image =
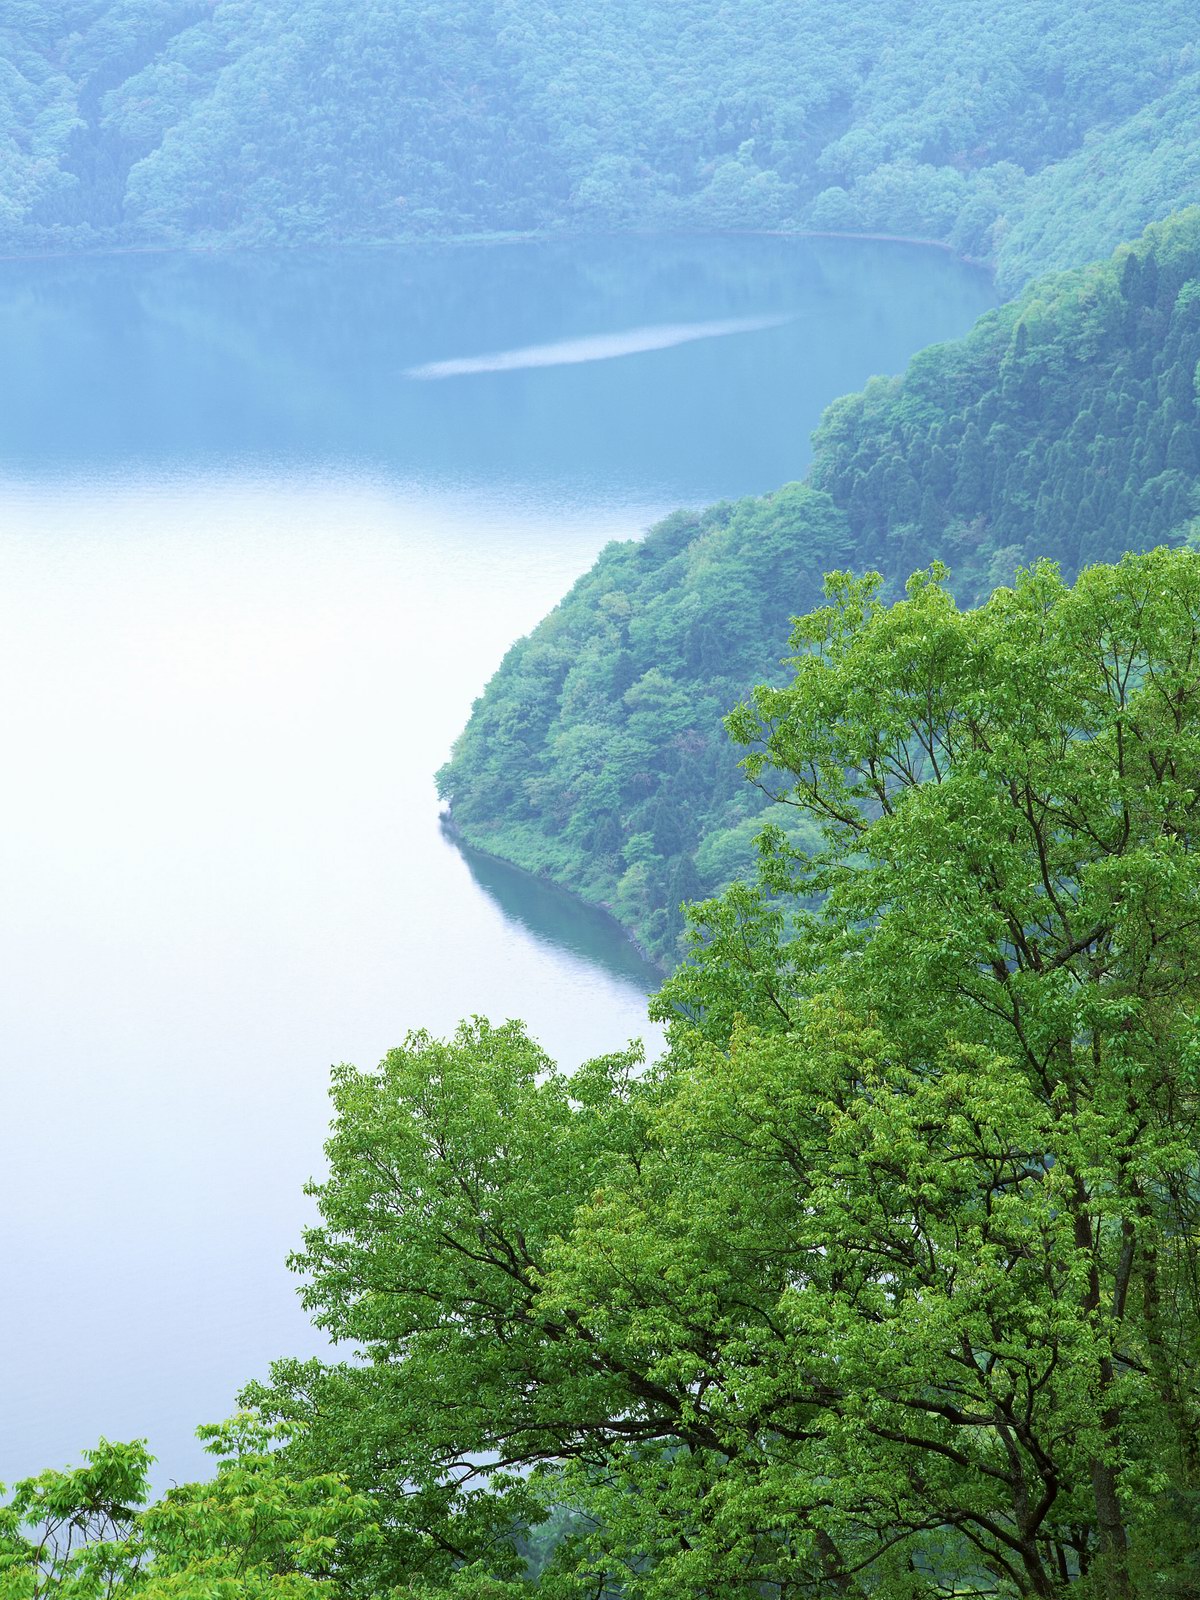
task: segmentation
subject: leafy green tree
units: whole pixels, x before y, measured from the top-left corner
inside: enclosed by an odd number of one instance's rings
[[[845,982],[911,1061],[927,1062],[948,1041],[1003,1062],[1002,1089],[1023,1098],[1037,1132],[1020,1178],[1000,1178],[988,1214],[1012,1196],[1028,1218],[1035,1194],[1049,1197],[1054,1226],[1042,1221],[1041,1292],[1076,1323],[1078,1391],[1091,1411],[1044,1426],[1087,1447],[1073,1474],[1094,1496],[1086,1522],[1103,1570],[1100,1593],[1129,1594],[1140,1497],[1160,1474],[1189,1492],[1195,1484],[1199,1392],[1193,1380],[1200,1323],[1191,1272],[1196,1147],[1194,1007],[1200,990],[1195,917],[1200,698],[1193,666],[1200,639],[1200,566],[1192,552],[1158,552],[1086,571],[1071,591],[1048,564],[1024,574],[977,613],[958,613],[937,572],[914,579],[904,604],[883,606],[874,580],[833,580],[830,605],[796,626],[797,678],[787,690],[760,689],[730,724],[751,750],[748,770],[822,825],[828,851],[802,858],[777,835],[763,868],[770,891],[824,896],[821,913],[800,921],[787,955],[738,961],[727,931],[746,911],[739,899],[700,913],[716,935],[696,966],[666,989],[720,1036],[731,1009],[755,994],[757,1015],[774,1031],[792,1024],[808,990]],[[1032,1323],[1010,1333],[1030,1426],[1070,1362],[1058,1328],[1043,1340]],[[1047,1517],[1070,1476],[1047,1454],[1026,1482],[1034,1434],[1008,1452],[1011,1481]],[[1067,1553],[1059,1537],[1056,1562],[1068,1574],[1089,1564],[1091,1545]],[[1008,1279],[1037,1254],[1027,1244],[1003,1257]],[[1058,1232],[1074,1239],[1073,1286],[1050,1266],[1073,1258]],[[982,1337],[990,1383],[1000,1345]],[[1035,1294],[1031,1282],[1011,1309],[1024,1318]],[[1030,1560],[1030,1594],[1045,1589]],[[1005,1328],[993,1311],[994,1341]]]
[[[86,1453],[84,1466],[65,1471],[48,1471],[16,1484],[0,1511],[0,1598],[6,1600],[103,1600],[115,1594],[146,1600],[332,1600],[348,1592],[337,1570],[358,1541],[369,1538],[370,1508],[334,1475],[289,1477],[278,1449],[288,1429],[267,1428],[246,1413],[199,1431],[220,1462],[211,1482],[178,1486],[149,1506],[147,1479],[152,1459],[143,1443],[116,1444],[105,1441]]]
[[[294,1476],[337,1470],[390,1513],[374,1553],[376,1589],[414,1570],[434,1585],[471,1572],[517,1583],[515,1528],[568,1503],[577,1515],[539,1580],[549,1596],[618,1593],[629,1600],[838,1595],[896,1600],[938,1595],[1122,1600],[1188,1590],[1200,1460],[1196,1009],[1199,999],[1200,555],[1162,550],[1087,571],[1071,589],[1045,564],[974,611],[959,612],[938,570],[917,575],[901,603],[885,605],[874,580],[832,579],[828,605],[796,624],[793,683],[760,690],[732,719],[753,776],[821,829],[821,848],[801,851],[782,829],[766,839],[762,891],[740,886],[696,914],[697,956],[665,988],[670,1052],[648,1073],[627,1053],[562,1076],[515,1025],[465,1024],[451,1042],[415,1035],[374,1073],[339,1069],[321,1217],[297,1259],[318,1324],[362,1353],[341,1366],[284,1365],[247,1400],[305,1428],[285,1453]]]

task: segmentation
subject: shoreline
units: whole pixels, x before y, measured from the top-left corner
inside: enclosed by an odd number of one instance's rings
[[[538,244],[589,238],[639,238],[754,237],[792,239],[860,241],[934,250],[949,255],[963,266],[995,276],[995,262],[962,254],[946,241],[927,237],[900,234],[795,228],[706,228],[698,226],[673,228],[563,229],[374,237],[357,240],[297,240],[293,241],[135,244],[108,244],[24,250],[0,250],[0,263],[85,260],[134,256],[231,256],[239,254],[299,253],[307,250],[350,251],[402,250],[460,245]]]
[[[564,897],[575,906],[596,914],[620,934],[622,940],[631,946],[641,960],[664,980],[671,975],[671,971],[646,949],[634,932],[621,922],[607,904],[586,899],[576,891],[552,878],[524,867],[508,858],[476,844],[467,838],[448,810],[438,812],[439,828],[462,854],[470,853],[520,875],[530,882]]]

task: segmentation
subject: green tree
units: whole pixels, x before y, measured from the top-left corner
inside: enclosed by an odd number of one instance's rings
[[[337,1569],[357,1540],[369,1538],[370,1508],[334,1475],[288,1476],[278,1448],[287,1429],[269,1428],[246,1413],[199,1432],[220,1462],[212,1481],[175,1487],[160,1500],[147,1505],[150,1456],[144,1443],[116,1444],[105,1441],[85,1453],[84,1466],[64,1471],[49,1471],[16,1484],[0,1511],[0,1600],[105,1600],[116,1593],[144,1600],[332,1600],[348,1592]]]
[[[875,580],[834,579],[829,606],[796,626],[797,678],[787,690],[763,689],[730,720],[736,736],[753,746],[748,770],[824,827],[827,852],[803,859],[779,840],[763,870],[770,891],[824,895],[821,914],[800,922],[784,965],[734,963],[726,931],[737,902],[701,914],[719,937],[667,994],[708,1010],[718,1031],[738,990],[758,988],[757,1013],[775,1027],[791,1025],[808,994],[844,983],[930,1082],[929,1062],[946,1046],[993,1053],[1002,1092],[1025,1097],[1034,1135],[1022,1177],[1000,1179],[994,1198],[1013,1195],[1028,1218],[1037,1196],[1052,1195],[1040,1271],[1057,1313],[1075,1319],[1074,1424],[1049,1423],[1051,1434],[1087,1442],[1072,1474],[1047,1453],[1029,1481],[1016,1433],[1008,1467],[1028,1508],[1047,1518],[1072,1477],[1091,1494],[1087,1540],[1070,1555],[1054,1537],[1061,1572],[1101,1559],[1101,1593],[1132,1593],[1131,1552],[1145,1488],[1160,1475],[1191,1492],[1197,1465],[1197,1307],[1194,1296],[1195,1008],[1200,992],[1195,915],[1200,697],[1194,666],[1200,638],[1200,565],[1192,553],[1159,551],[1084,573],[1072,591],[1046,563],[972,613],[959,613],[936,571],[913,580],[904,604],[882,606]],[[1070,1364],[1060,1336],[1013,1325],[1011,1353],[1024,1366],[1027,1428]],[[1029,1593],[1053,1592],[1029,1550]],[[1000,1315],[985,1346],[992,1374],[1005,1324]],[[1028,1244],[1007,1254],[1006,1274],[1039,1254]],[[1030,1313],[1031,1284],[1011,1308],[1019,1319]],[[1056,1276],[1051,1260],[1072,1266],[1073,1281]]]
[[[328,1179],[314,1190],[323,1216],[297,1259],[317,1322],[363,1353],[340,1366],[279,1366],[272,1386],[247,1395],[265,1414],[306,1424],[286,1453],[297,1478],[333,1469],[394,1510],[377,1552],[377,1589],[420,1561],[430,1584],[464,1570],[516,1581],[514,1527],[566,1502],[579,1512],[540,1582],[555,1597],[615,1589],[629,1600],[838,1595],[896,1600],[953,1593],[1050,1600],[1075,1592],[1109,1600],[1188,1591],[1197,1492],[1200,1346],[1196,1172],[1200,741],[1200,555],[1157,551],[1064,583],[1049,565],[1025,573],[976,612],[960,612],[936,570],[888,607],[872,581],[832,580],[829,605],[796,624],[793,683],[761,690],[732,720],[754,778],[822,829],[815,853],[781,829],[766,839],[761,888],[738,887],[696,915],[697,956],[663,991],[671,1050],[649,1073],[628,1053],[561,1075],[516,1026],[468,1025],[446,1044],[417,1034],[376,1072],[338,1071]]]

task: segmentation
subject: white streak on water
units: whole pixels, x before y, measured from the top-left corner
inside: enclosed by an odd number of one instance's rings
[[[791,320],[788,316],[778,315],[644,326],[619,333],[595,335],[518,348],[507,351],[426,363],[406,369],[405,376],[423,380],[585,363],[664,349],[694,341],[775,328]]]

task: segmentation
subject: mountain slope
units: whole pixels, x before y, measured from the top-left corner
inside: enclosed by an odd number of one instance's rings
[[[1200,208],[1192,208],[1100,264],[1040,281],[1015,302],[985,316],[965,340],[927,349],[900,378],[878,380],[829,408],[814,438],[814,465],[806,483],[692,516],[676,514],[640,541],[612,545],[530,637],[514,645],[485,691],[438,781],[461,836],[608,906],[653,954],[668,964],[678,955],[679,901],[712,894],[747,870],[760,800],[740,776],[719,719],[755,682],[779,680],[788,618],[814,605],[830,567],[878,568],[893,586],[936,557],[949,563],[960,597],[975,601],[1035,557],[1053,556],[1071,576],[1084,564],[1183,537],[1200,504],[1197,368],[1200,361]]]

